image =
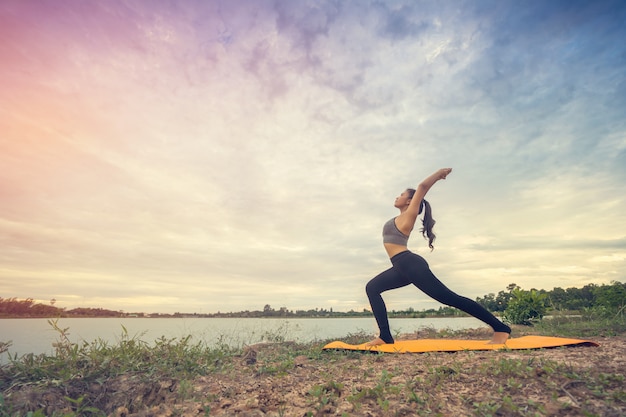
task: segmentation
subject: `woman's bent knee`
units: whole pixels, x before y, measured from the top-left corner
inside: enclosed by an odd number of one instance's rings
[[[373,295],[379,295],[380,293],[379,289],[378,291],[378,287],[375,283],[374,280],[372,280],[367,283],[365,288],[366,294],[370,297]]]

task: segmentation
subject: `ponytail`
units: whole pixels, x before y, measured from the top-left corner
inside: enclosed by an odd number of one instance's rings
[[[434,248],[433,243],[436,237],[433,231],[433,228],[436,222],[432,217],[432,210],[429,202],[423,199],[420,205],[418,215],[424,211],[424,215],[422,221],[423,228],[420,231],[424,237],[428,239],[428,245],[431,251],[435,249]],[[410,188],[407,191],[411,199],[417,190]]]
[[[436,237],[433,231],[433,228],[436,223],[432,216],[432,211],[431,206],[429,202],[423,199],[420,209],[420,214],[423,206],[424,216],[422,222],[423,227],[420,231],[424,237],[428,239],[428,245],[431,251],[435,249],[434,248],[433,243]]]

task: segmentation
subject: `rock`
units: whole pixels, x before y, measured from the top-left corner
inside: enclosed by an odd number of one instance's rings
[[[248,347],[245,351],[243,355],[242,362],[243,364],[248,365],[252,365],[256,363],[257,361],[257,351],[252,348]]]
[[[129,413],[129,410],[125,407],[121,406],[123,407],[118,407],[115,411],[114,416],[117,417],[127,417]]]
[[[307,356],[301,355],[294,357],[294,366],[297,367],[302,367],[306,364],[307,364],[309,360]]]

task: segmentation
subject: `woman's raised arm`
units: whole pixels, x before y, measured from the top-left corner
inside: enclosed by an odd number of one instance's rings
[[[437,171],[425,179],[419,184],[407,210],[410,214],[415,216],[415,218],[417,217],[419,212],[421,203],[427,193],[434,184],[438,181],[446,178],[451,172],[453,168],[442,168]]]

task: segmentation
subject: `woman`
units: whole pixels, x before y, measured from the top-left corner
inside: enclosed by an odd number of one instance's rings
[[[455,307],[479,319],[492,327],[494,331],[490,344],[504,344],[511,333],[510,327],[504,324],[478,303],[468,298],[460,296],[450,290],[434,276],[425,260],[407,249],[407,243],[419,214],[424,213],[422,234],[427,237],[432,251],[435,236],[432,230],[435,223],[432,217],[430,204],[424,198],[429,189],[438,181],[446,178],[453,169],[445,168],[439,170],[421,182],[416,190],[408,189],[396,198],[394,206],[400,210],[400,215],[389,220],[383,227],[383,244],[391,260],[392,267],[374,278],[366,285],[366,292],[380,331],[379,337],[367,343],[368,346],[394,343],[389,326],[386,307],[381,295],[382,292],[412,284],[431,297],[443,304]]]

